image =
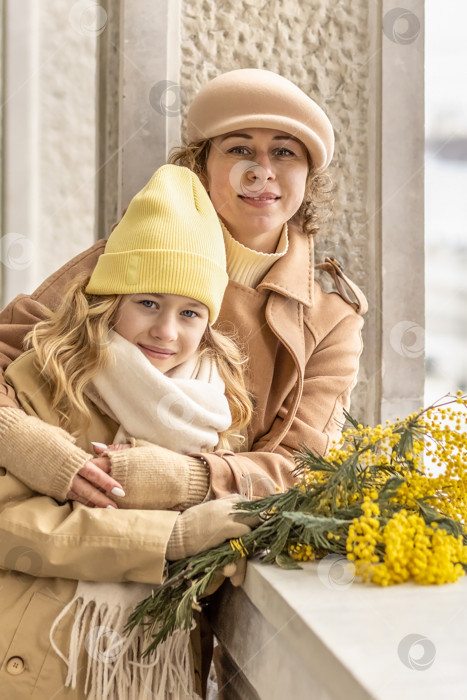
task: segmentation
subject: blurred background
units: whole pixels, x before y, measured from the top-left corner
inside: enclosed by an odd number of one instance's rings
[[[425,268],[426,278],[426,373],[425,402],[430,402],[449,391],[460,389],[467,392],[467,44],[465,40],[465,29],[467,22],[467,4],[461,0],[427,0],[425,7],[426,38],[425,51],[426,155],[425,176],[425,227],[426,249]]]

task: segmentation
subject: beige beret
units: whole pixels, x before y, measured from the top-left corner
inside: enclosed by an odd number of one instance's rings
[[[285,131],[298,139],[306,146],[316,170],[321,172],[326,169],[332,158],[334,147],[334,133],[329,119],[323,110],[297,86],[286,78],[270,71],[259,69],[239,69],[222,74],[212,80],[201,89],[190,105],[187,117],[187,136],[190,143],[225,134],[240,128],[253,128],[258,127],[275,129]]]

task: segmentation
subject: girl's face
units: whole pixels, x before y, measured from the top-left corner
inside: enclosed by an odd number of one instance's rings
[[[119,305],[114,330],[131,343],[136,345],[157,369],[164,373],[189,359],[197,350],[208,323],[209,311],[205,305],[189,297],[171,294],[148,294],[124,295]]]
[[[244,245],[258,251],[268,253],[275,251],[280,233],[284,224],[296,213],[303,201],[308,170],[307,150],[302,143],[286,132],[262,128],[241,129],[241,130],[213,138],[207,161],[207,172],[208,190],[215,209],[235,239]]]

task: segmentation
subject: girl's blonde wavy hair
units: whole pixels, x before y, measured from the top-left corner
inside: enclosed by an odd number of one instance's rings
[[[89,295],[84,292],[90,275],[81,276],[74,281],[57,310],[47,319],[36,324],[26,338],[26,346],[34,348],[42,375],[52,389],[52,408],[58,412],[61,426],[77,435],[84,433],[91,423],[91,414],[85,396],[86,387],[99,370],[110,361],[109,342],[109,333],[115,322],[122,295]],[[232,417],[232,425],[220,435],[219,447],[228,448],[232,439],[238,442],[242,429],[246,427],[252,415],[252,404],[244,383],[243,368],[245,358],[232,338],[215,330],[208,325],[200,345],[201,354],[208,356],[216,363],[220,375],[225,385],[225,391]]]
[[[304,233],[315,236],[324,222],[332,214],[332,195],[333,185],[330,177],[326,174],[318,174],[314,170],[310,155],[307,150],[308,170],[304,198],[300,207],[290,221],[300,226]],[[207,172],[207,162],[211,145],[211,139],[207,139],[172,149],[168,158],[168,163],[187,167],[197,175],[206,189],[208,190]]]

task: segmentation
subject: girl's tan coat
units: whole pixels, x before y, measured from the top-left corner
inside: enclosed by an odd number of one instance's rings
[[[0,697],[22,700],[28,698],[47,700],[51,698],[76,700],[84,698],[85,674],[80,673],[76,690],[65,688],[66,667],[49,645],[49,631],[60,610],[73,598],[78,579],[108,581],[136,581],[157,584],[163,580],[166,546],[179,512],[174,511],[91,509],[76,503],[61,503],[32,491],[4,469],[0,467],[0,560],[5,570],[0,570],[0,657],[3,661],[0,671]],[[50,389],[42,380],[34,364],[34,351],[29,351],[7,369],[6,378],[15,389],[25,412],[54,425],[59,425],[58,414],[52,410]],[[91,440],[110,442],[119,426],[87,400],[91,415],[91,424],[86,433],[77,440],[78,446],[89,453]],[[72,619],[70,615],[60,626],[55,640],[66,655],[71,633]],[[86,661],[83,657],[80,664],[86,670]]]
[[[73,597],[78,580],[161,582],[165,550],[178,512],[101,509],[92,509],[79,505],[59,504],[51,498],[34,493],[2,468],[0,479],[1,508],[0,515],[0,559],[4,568],[0,573],[0,657],[2,661],[0,672],[0,696],[17,700],[28,698],[47,700],[51,698],[84,698],[82,692],[65,689],[66,667],[50,647],[48,637],[52,623],[64,605]],[[60,647],[66,650],[70,635],[70,625],[64,625],[57,640]],[[81,690],[85,681],[81,678]]]

